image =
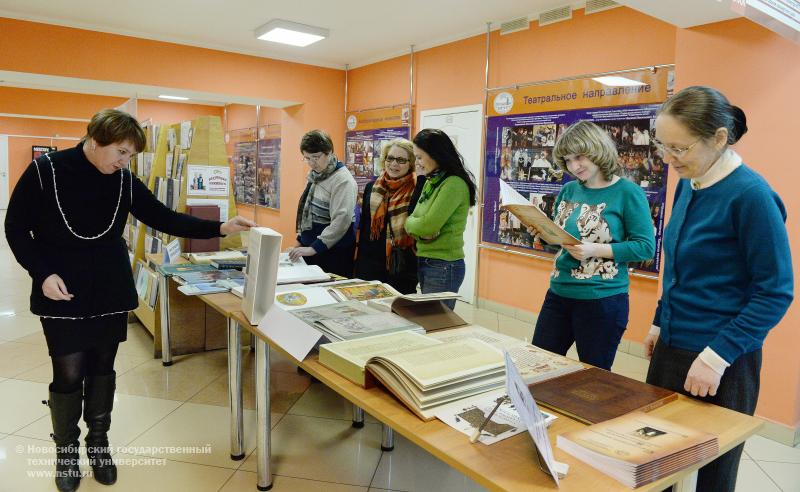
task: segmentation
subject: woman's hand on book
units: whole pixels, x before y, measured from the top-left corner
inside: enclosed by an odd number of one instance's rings
[[[301,257],[308,256],[312,256],[316,254],[316,251],[311,247],[303,247],[299,247],[289,248],[288,253],[289,257],[292,262],[297,261]]]
[[[221,225],[220,228],[220,234],[224,236],[234,233],[248,230],[252,227],[256,227],[258,225],[256,223],[250,220],[243,217],[237,215]]]
[[[697,357],[689,369],[686,380],[683,388],[694,396],[706,397],[707,396],[715,396],[721,379],[721,374],[718,373],[699,358]]]
[[[57,301],[69,301],[75,296],[69,293],[63,279],[56,274],[52,274],[46,278],[42,285],[43,294],[49,299]]]

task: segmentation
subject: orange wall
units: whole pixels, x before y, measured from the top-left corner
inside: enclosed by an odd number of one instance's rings
[[[0,70],[7,70],[161,86],[170,88],[232,94],[239,96],[295,101],[302,104],[281,111],[281,119],[284,156],[294,156],[302,134],[310,128],[323,128],[335,136],[341,136],[337,143],[343,142],[344,128],[343,98],[344,94],[344,71],[156,41],[4,18],[0,18],[0,31],[8,42],[0,43]],[[259,213],[258,220],[260,224],[274,228],[288,237],[284,243],[293,242],[295,206],[303,187],[307,168],[298,160],[284,159],[285,163],[281,168],[282,212]],[[53,54],[51,46],[59,46],[58,57]],[[131,69],[131,60],[136,60],[135,69]]]
[[[770,182],[783,199],[789,214],[787,225],[795,252],[800,242],[800,224],[794,214],[800,207],[800,196],[793,188],[800,178],[797,166],[786,165],[787,146],[800,132],[800,123],[794,116],[800,113],[796,90],[800,85],[800,64],[786,62],[800,59],[800,47],[744,19],[683,30],[627,8],[619,8],[585,17],[582,11],[574,11],[572,21],[542,27],[532,24],[529,30],[505,36],[492,32],[489,87],[675,62],[678,87],[702,83],[719,88],[747,112],[751,131],[736,148],[748,162]],[[415,123],[421,110],[479,103],[484,101],[485,36],[478,36],[416,53],[415,58]],[[758,415],[790,427],[800,426],[800,359],[796,354],[800,341],[800,310],[795,302],[781,324],[770,335],[765,344],[761,394]],[[485,250],[480,252],[479,297],[537,312],[549,284],[550,262]],[[352,70],[349,75],[350,109],[389,105],[408,98],[408,56],[404,56]],[[649,328],[661,286],[648,279],[632,278],[630,323],[626,338],[640,343]],[[668,208],[677,180],[672,175],[668,184]],[[796,254],[794,268],[796,279],[800,274]]]
[[[574,11],[572,21],[539,27],[534,22],[529,30],[502,36],[496,30],[490,35],[490,87],[658,64],[674,63],[675,57],[675,27],[629,9],[620,8],[584,17],[582,11]],[[419,129],[419,110],[484,103],[486,40],[482,35],[415,53],[415,130]],[[549,262],[484,250],[480,252],[479,297],[531,311],[538,311],[548,287],[551,266]],[[352,70],[349,76],[350,107],[355,109],[389,104],[408,99],[408,55]],[[631,318],[627,338],[641,340],[651,324],[658,287],[653,280],[632,279],[631,294]],[[603,49],[593,49],[598,43],[601,38]],[[633,36],[638,43],[629,42]]]
[[[800,46],[746,20],[739,19],[679,31],[676,40],[676,83],[680,87],[703,84],[718,88],[735,104],[743,108],[747,116],[749,131],[735,147],[747,164],[761,174],[781,197],[787,209],[787,229],[794,254],[793,265],[795,279],[800,278],[800,195],[797,190],[800,172],[794,161],[792,146],[800,133],[800,101],[796,95],[800,84]],[[796,354],[800,343],[800,308],[795,301],[781,323],[770,334],[763,350],[762,386],[757,413],[774,421],[796,426],[800,425],[800,357]]]

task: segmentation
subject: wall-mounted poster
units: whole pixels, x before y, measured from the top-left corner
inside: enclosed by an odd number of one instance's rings
[[[189,165],[187,173],[187,195],[194,196],[228,196],[229,192],[230,172],[228,166]]]
[[[32,146],[32,161],[43,155],[48,153],[57,151],[57,147],[49,146]]]
[[[257,148],[258,155],[257,168],[257,205],[276,209],[280,209],[280,165],[281,147],[280,128],[273,129],[271,125],[265,133],[267,138],[259,140]]]
[[[353,175],[358,185],[358,197],[356,209],[356,224],[361,208],[361,204],[364,186],[381,174],[380,157],[383,145],[396,138],[410,139],[410,108],[408,105],[361,111],[348,113],[346,123],[347,127],[345,156],[344,163]]]
[[[231,157],[234,177],[234,198],[237,203],[252,205],[256,204],[256,166],[257,162],[256,139],[255,129],[251,128],[234,130],[229,133],[233,142],[233,153]]]
[[[615,78],[597,80],[589,78],[535,85],[490,95],[489,117],[487,122],[482,241],[538,250],[544,249],[537,238],[510,212],[500,210],[499,183],[501,178],[553,218],[555,200],[562,187],[572,178],[557,167],[553,159],[553,150],[557,137],[572,123],[582,120],[595,122],[607,131],[617,145],[623,176],[640,186],[647,196],[656,236],[656,252],[653,260],[628,266],[657,273],[660,261],[667,178],[667,168],[657,154],[653,143],[655,114],[659,105],[671,94],[674,71],[669,67],[651,71],[626,72]],[[625,86],[604,84],[630,84]]]

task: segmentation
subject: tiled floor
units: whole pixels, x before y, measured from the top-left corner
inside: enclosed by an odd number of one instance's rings
[[[255,490],[254,433],[245,434],[246,459],[238,462],[229,460],[226,360],[225,350],[175,358],[175,364],[167,369],[152,357],[152,342],[141,324],[130,324],[128,341],[121,346],[116,366],[119,375],[111,437],[120,466],[119,481],[111,490],[89,479],[83,481],[80,490],[149,491],[181,490],[234,492]],[[297,373],[290,363],[273,352],[272,401],[274,491],[364,492],[371,491],[472,491],[485,490],[455,470],[399,436],[393,453],[380,451],[381,427],[369,416],[362,430],[351,428],[351,405],[326,388]],[[35,460],[52,458],[50,416],[41,401],[46,398],[51,371],[43,336],[37,319],[26,308],[30,279],[14,261],[3,236],[0,240],[0,478],[0,492],[54,490],[51,479],[34,476],[53,467]],[[800,491],[800,451],[758,436],[748,440],[741,465],[737,490],[744,492]],[[533,324],[459,303],[457,310],[468,320],[529,341]],[[248,352],[244,363],[245,429],[254,429],[252,355]],[[648,365],[645,360],[620,352],[612,369],[631,378],[643,379]]]

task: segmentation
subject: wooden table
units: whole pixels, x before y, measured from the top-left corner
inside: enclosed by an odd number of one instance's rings
[[[556,489],[555,484],[536,464],[535,449],[531,438],[526,432],[492,445],[470,444],[467,437],[438,420],[423,422],[389,393],[378,387],[366,389],[352,383],[319,363],[317,355],[311,355],[303,361],[296,360],[265,336],[256,326],[251,324],[240,310],[241,300],[231,294],[214,294],[200,297],[229,319],[229,390],[231,409],[231,429],[232,459],[243,458],[242,432],[241,345],[240,331],[242,327],[256,336],[256,389],[258,490],[269,490],[272,486],[270,450],[269,348],[275,349],[356,406],[365,410],[384,425],[384,439],[387,429],[396,431],[412,442],[490,490],[519,491]],[[688,426],[717,434],[721,453],[726,452],[757,432],[762,424],[761,420],[720,407],[681,396],[678,400],[653,411],[654,415]],[[554,447],[555,459],[570,465],[568,476],[561,481],[561,491],[618,491],[631,490],[619,482]],[[643,491],[660,491],[673,485],[673,490],[682,492],[695,489],[697,470],[709,460],[637,489]],[[558,434],[580,428],[585,425],[562,415],[549,429],[550,440],[554,445]]]

